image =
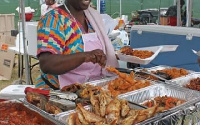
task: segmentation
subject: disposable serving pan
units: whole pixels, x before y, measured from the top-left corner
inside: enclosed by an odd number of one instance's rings
[[[142,89],[136,92],[133,91],[133,92],[125,94],[119,96],[119,98],[127,100],[133,102],[141,104],[156,97],[161,96],[168,96],[177,98],[183,100],[187,101],[186,102],[180,105],[166,111],[162,113],[160,113],[153,117],[141,123],[142,125],[145,124],[150,123],[156,119],[162,118],[162,117],[170,114],[174,112],[189,106],[191,103],[196,102],[199,98],[200,94],[199,93],[195,93],[195,91],[190,90],[176,86],[164,84],[156,84],[147,88]]]
[[[162,118],[155,121],[154,124],[155,125],[170,125],[168,124],[177,125],[200,125],[200,103],[198,102],[196,103],[195,103],[188,107],[182,110],[177,111]]]
[[[51,125],[53,124],[58,125],[65,125],[63,123],[58,120],[57,120],[52,116],[49,115],[44,112],[43,111],[31,106],[32,105],[28,105],[24,103],[23,99],[19,99],[21,100],[12,100],[1,102],[0,101],[0,105],[4,103],[19,103],[24,105],[22,106],[24,106],[28,109],[29,109],[34,112],[39,114],[42,118],[46,119],[46,120],[51,122]]]
[[[71,111],[64,112],[59,114],[55,116],[55,118],[65,124],[67,124],[67,122],[68,118],[71,113],[75,113],[77,111],[75,110],[69,110]],[[130,104],[129,103],[130,108],[133,108],[134,106],[134,109],[141,109],[143,108],[136,106],[138,105]],[[86,106],[84,108],[90,111],[92,111],[92,109],[90,105]]]
[[[140,58],[135,56],[127,55],[123,54],[119,52],[116,52],[116,53],[119,58],[119,60],[133,63],[146,65],[150,63],[150,62],[156,58],[156,57],[160,52],[163,48],[163,46],[153,46],[151,47],[135,48],[133,49],[136,50],[145,50],[154,52],[154,53],[151,57],[143,59]]]
[[[92,81],[85,84],[90,84],[95,86],[99,86],[103,88],[105,90],[109,90],[107,89],[108,87],[108,83],[113,80],[119,77],[117,76],[113,76],[113,77],[101,79],[101,80]],[[150,81],[151,85],[150,86],[152,86],[152,85],[162,83],[158,81],[149,80],[147,81]],[[146,79],[142,78],[138,76],[135,76],[135,79],[146,80],[148,79]],[[148,88],[149,86],[146,87],[136,90],[133,91],[138,91],[145,88]],[[128,92],[127,93],[131,93],[132,91]],[[126,94],[126,93],[124,93],[120,95]]]
[[[164,65],[161,65],[157,66],[149,68],[139,68],[141,67],[133,69],[137,72],[139,72],[139,71],[144,69],[148,71],[149,72],[161,70],[174,68],[179,69],[181,69],[177,67],[173,67]],[[181,78],[179,77],[174,79],[168,80],[166,81],[169,82],[174,82],[174,80],[179,79],[177,78]],[[187,70],[185,69],[188,73],[189,74],[193,73],[195,72],[191,70]],[[181,76],[184,77],[186,76]]]
[[[188,75],[184,77],[181,77],[173,81],[174,83],[172,84],[175,84],[179,86],[184,87],[188,84],[189,84],[191,80],[199,77],[200,79],[200,72],[195,72],[193,73]]]

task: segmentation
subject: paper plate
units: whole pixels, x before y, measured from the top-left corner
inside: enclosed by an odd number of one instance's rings
[[[155,59],[155,58],[160,52],[163,48],[163,46],[153,46],[151,47],[135,48],[133,49],[136,50],[145,50],[154,52],[154,53],[151,57],[143,59],[140,58],[135,56],[127,55],[120,53],[122,52],[117,51],[116,53],[119,58],[119,60],[133,63],[146,65],[150,63],[151,61]]]

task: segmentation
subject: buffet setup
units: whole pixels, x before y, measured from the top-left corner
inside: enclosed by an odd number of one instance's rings
[[[24,90],[26,95],[24,99],[20,99],[0,102],[0,110],[2,115],[0,115],[0,125],[15,124],[23,125],[28,124],[38,125],[42,123],[42,125],[54,125],[106,125],[142,125],[198,125],[200,122],[200,73],[180,68],[160,65],[155,67],[147,68],[123,69],[111,67],[104,67],[108,72],[114,75],[111,77],[106,77],[102,79],[82,84],[77,83],[64,87],[60,90],[41,90],[28,87]],[[156,52],[160,51],[160,47],[157,47],[157,51],[142,50],[134,50],[129,47],[123,47],[118,52],[119,58],[127,59],[133,56],[141,62],[144,62],[156,54]]]

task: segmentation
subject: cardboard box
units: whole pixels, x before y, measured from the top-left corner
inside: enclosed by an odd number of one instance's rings
[[[4,35],[0,34],[0,43],[4,43],[8,45],[10,47],[16,46],[15,42],[16,38],[16,37],[11,36],[7,35]]]
[[[15,28],[14,18],[15,14],[0,14],[0,33],[4,35],[11,36],[11,30],[14,30]]]
[[[14,18],[15,14],[0,14],[0,80],[10,80],[12,73],[13,66],[14,62],[15,53],[8,50],[8,47],[11,46],[15,46],[15,37],[12,37],[11,34],[11,30],[13,30],[15,29]]]

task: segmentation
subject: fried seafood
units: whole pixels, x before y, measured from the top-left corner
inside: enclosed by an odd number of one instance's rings
[[[188,75],[188,71],[182,68],[178,69],[179,68],[168,68],[170,69],[165,69],[161,70],[151,71],[151,73],[158,74],[162,74],[163,73],[169,76],[170,79],[174,79],[182,76]],[[158,80],[159,79],[155,77],[150,75],[143,75],[144,77],[149,78],[154,80]]]
[[[158,109],[157,107],[158,110],[155,112],[162,112],[166,110],[168,110],[185,102],[184,100],[181,100],[177,98],[165,96],[161,96],[163,97],[158,97],[154,98],[154,100],[147,101],[147,102],[143,104],[148,107],[153,107],[154,105],[158,105]]]
[[[141,110],[130,109],[130,108],[126,100],[120,100],[117,98],[112,98],[110,94],[108,92],[102,91],[101,92],[99,95],[91,95],[91,98],[90,98],[92,106],[92,109],[95,109],[97,103],[101,104],[99,106],[99,107],[102,106],[101,108],[97,108],[97,110],[99,110],[105,112],[105,115],[101,116],[103,114],[97,113],[96,114],[94,110],[91,112],[85,109],[84,108],[81,104],[78,104],[76,109],[76,113],[71,114],[68,119],[67,122],[68,124],[73,125],[80,125],[76,123],[78,122],[77,121],[84,125],[92,125],[90,124],[99,125],[131,125],[135,124],[152,117],[156,114],[156,110],[158,106],[159,105],[155,105],[152,107],[147,109]]]
[[[48,97],[41,94],[39,94],[35,92],[27,92],[26,97],[27,101],[32,104],[45,111],[51,114],[57,114],[62,112],[66,110],[67,109],[62,109],[62,106],[61,106],[54,104],[48,100]]]
[[[32,104],[38,107],[43,110],[45,110],[45,104],[47,103],[48,99],[47,97],[41,94],[40,94],[33,92],[27,92],[26,97],[27,101]]]
[[[45,111],[51,114],[58,114],[62,112],[62,110],[56,106],[52,104],[50,103],[52,102],[47,102],[45,105]]]
[[[142,59],[143,59],[151,57],[154,53],[152,51],[142,50],[134,50],[130,47],[128,46],[124,46],[126,47],[122,47],[120,50],[120,52],[126,55],[130,55],[138,57]]]
[[[117,70],[114,68],[110,67],[106,69],[108,70],[108,71],[116,73],[116,74],[120,76],[114,80],[110,81],[108,84],[108,89],[111,93],[114,96],[135,90],[143,88],[148,86],[151,85],[149,81],[145,80],[140,80],[134,79],[134,74],[133,72],[129,73],[131,74],[129,75],[125,73],[121,73]]]
[[[83,89],[83,86],[81,84],[77,83],[73,84],[67,86],[65,86],[60,90],[63,92],[73,92],[74,93],[81,89]]]
[[[175,68],[172,68],[168,69],[158,70],[154,72],[151,73],[162,72],[167,74],[173,79],[183,76],[188,75],[188,71],[182,68],[179,69]]]
[[[199,77],[191,80],[190,79],[190,83],[185,86],[186,87],[193,90],[197,90],[200,91],[200,78]]]
[[[79,109],[87,122],[88,120],[89,123],[93,123],[100,122],[104,120],[103,118],[93,113],[88,111],[85,109],[84,108],[81,104],[77,104],[78,111]]]
[[[121,116],[124,117],[127,115],[128,115],[129,111],[130,111],[130,107],[128,106],[128,102],[126,100],[122,100],[120,101],[121,103]]]
[[[80,98],[89,98],[91,93],[96,94],[98,94],[101,89],[102,88],[98,86],[94,86],[89,84],[81,84],[75,83],[77,84],[71,84],[73,85],[66,86],[61,89],[62,92],[71,92],[76,93],[79,97]]]

